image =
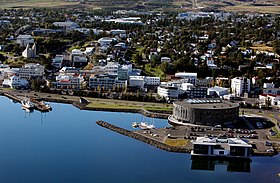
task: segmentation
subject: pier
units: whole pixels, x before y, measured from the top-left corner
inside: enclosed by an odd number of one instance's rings
[[[40,101],[39,99],[31,98],[30,99],[35,105],[35,109],[42,112],[49,112],[50,110],[48,106]],[[3,93],[3,95],[15,101],[20,103],[25,97],[23,96],[17,96],[11,95],[7,93]]]

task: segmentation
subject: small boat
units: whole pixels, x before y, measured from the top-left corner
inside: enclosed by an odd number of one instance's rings
[[[31,113],[35,110],[33,109],[29,109],[22,107],[22,111],[23,110],[27,113]]]
[[[44,106],[48,111],[50,111],[52,110],[52,106],[51,108],[50,104],[45,103],[44,101],[40,101],[39,104],[40,106]]]
[[[139,125],[140,128],[144,130],[149,129],[153,129],[156,127],[154,125],[150,125],[145,122],[140,122]]]
[[[21,103],[23,108],[30,109],[34,109],[35,106],[33,102],[29,101],[31,100],[27,98],[21,101]]]

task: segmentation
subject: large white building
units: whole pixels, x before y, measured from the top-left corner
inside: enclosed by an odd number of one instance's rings
[[[146,86],[156,86],[160,85],[160,77],[156,77],[142,76],[129,76],[129,86],[134,87],[140,87],[138,88],[142,89]]]
[[[179,88],[175,86],[161,85],[159,86],[158,86],[157,90],[157,94],[161,97],[167,99],[174,99],[178,98],[179,94]]]
[[[231,80],[231,87],[232,93],[236,96],[243,96],[245,92],[246,93],[249,93],[251,88],[250,87],[251,84],[250,79],[248,79],[244,77],[237,77],[232,79]]]
[[[207,95],[214,96],[216,95],[221,97],[222,96],[227,95],[229,94],[228,89],[228,88],[221,87],[215,86],[214,87],[208,88],[207,93]]]
[[[117,75],[103,74],[95,74],[97,75],[92,75],[89,79],[89,87],[96,90],[97,89],[110,90],[120,88],[125,88],[127,85],[127,81],[125,80],[118,80]]]
[[[145,81],[145,77],[143,76],[129,76],[129,86],[132,87],[139,87],[140,89],[144,89]]]
[[[29,79],[39,77],[43,77],[44,75],[44,71],[45,67],[39,64],[29,63],[30,64],[25,64],[23,67],[18,69],[18,73],[17,74],[20,78]]]
[[[25,79],[23,79],[15,75],[8,78],[9,79],[4,79],[3,83],[2,84],[3,87],[7,87],[15,89],[26,88],[30,85],[29,84],[27,80]]]
[[[29,44],[33,44],[34,42],[34,38],[30,35],[19,35],[17,38],[16,42],[21,46],[25,47]]]
[[[81,75],[60,75],[56,77],[56,82],[53,82],[52,84],[54,88],[61,89],[84,89],[86,85],[86,83]]]

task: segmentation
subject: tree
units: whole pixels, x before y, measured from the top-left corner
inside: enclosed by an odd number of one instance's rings
[[[132,55],[132,61],[136,64],[140,64],[138,65],[142,64],[142,55],[141,57],[140,53],[137,53]]]

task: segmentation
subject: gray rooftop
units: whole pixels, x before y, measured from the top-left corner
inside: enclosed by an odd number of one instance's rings
[[[185,107],[197,108],[206,109],[219,109],[234,108],[239,106],[239,104],[237,103],[233,103],[226,101],[224,101],[218,98],[212,99],[207,98],[203,99],[191,99],[180,101],[175,102],[175,104]]]

